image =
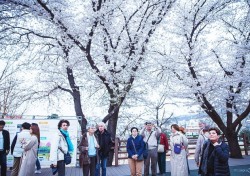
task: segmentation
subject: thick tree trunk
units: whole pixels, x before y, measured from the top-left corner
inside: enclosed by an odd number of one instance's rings
[[[226,137],[227,138],[230,152],[230,157],[233,158],[239,158],[239,159],[243,158],[242,155],[240,147],[238,141],[237,133],[235,132],[236,131],[229,128],[227,128]]]
[[[113,116],[109,119],[108,124],[107,130],[110,132],[113,143],[114,144],[109,154],[108,163],[107,161],[107,166],[112,166],[113,159],[114,153],[114,148],[113,148],[115,144],[114,141],[115,143],[116,132],[118,119],[119,109],[112,115]],[[110,105],[110,107],[109,112],[113,110],[116,106],[117,108],[117,105],[113,106],[115,105]]]

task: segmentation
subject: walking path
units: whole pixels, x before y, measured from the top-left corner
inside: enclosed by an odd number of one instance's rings
[[[231,172],[231,176],[250,176],[250,156],[244,156],[243,155],[244,159],[229,159],[230,170]],[[120,165],[116,167],[115,166],[109,167],[107,169],[107,176],[129,176],[130,172],[129,167],[126,163],[126,165]],[[83,176],[81,169],[81,168],[74,167],[70,167],[66,169],[66,176]],[[190,159],[189,161],[189,165],[191,172],[191,176],[197,176],[197,169],[198,169],[193,159]],[[33,175],[42,176],[52,176],[50,168],[43,168],[42,170],[42,174],[35,174]],[[166,169],[167,173],[161,176],[170,176],[170,162],[168,161],[166,161]],[[10,171],[8,171],[7,176],[10,176]]]

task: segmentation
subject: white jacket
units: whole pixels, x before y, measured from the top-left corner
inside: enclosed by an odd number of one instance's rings
[[[22,157],[22,156],[24,149],[22,147],[22,143],[21,143],[23,140],[27,142],[27,143],[30,141],[31,137],[30,130],[23,129],[20,133],[17,134],[17,138],[15,146],[13,152],[13,156],[16,157]]]
[[[52,139],[53,139],[51,143],[50,156],[50,158],[51,164],[56,165],[57,165],[57,161],[59,161],[64,160],[64,153],[65,153],[69,152],[68,151],[68,146],[66,140],[59,130],[58,129],[55,135]],[[58,148],[60,147],[63,151],[64,152],[63,154],[62,151]]]

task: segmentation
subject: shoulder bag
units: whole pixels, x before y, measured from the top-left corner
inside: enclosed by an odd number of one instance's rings
[[[71,163],[71,156],[69,152],[66,153],[66,155],[60,146],[59,148],[64,155],[64,163],[67,165]]]
[[[165,150],[165,146],[162,144],[160,144],[161,136],[161,134],[158,141],[158,148],[157,152],[159,153],[163,153]]]
[[[140,161],[144,159],[143,156],[143,154],[142,154],[136,158],[138,159],[136,160]],[[135,153],[137,153],[137,149],[136,151],[135,145],[133,139],[131,139],[132,141],[133,146],[135,151]]]
[[[180,154],[182,149],[182,144],[174,144],[174,153],[176,154]]]

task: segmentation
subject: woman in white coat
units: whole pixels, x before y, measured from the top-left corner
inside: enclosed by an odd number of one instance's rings
[[[40,141],[40,131],[38,127],[32,125],[30,129],[31,136],[30,141],[23,140],[21,143],[22,143],[22,147],[24,150],[21,160],[21,166],[19,171],[18,176],[33,176],[35,171],[35,164],[37,159],[38,141]]]
[[[50,154],[50,158],[51,166],[57,168],[58,176],[65,176],[65,167],[64,156],[64,152],[65,154],[69,151],[72,151],[69,149],[73,148],[71,141],[67,142],[67,138],[64,137],[63,132],[67,132],[68,128],[69,124],[70,125],[68,120],[60,120],[58,124],[58,129],[52,141],[51,145]],[[69,138],[68,140],[70,140]]]
[[[186,150],[188,146],[188,140],[186,136],[182,134],[179,130],[179,126],[177,124],[173,124],[172,126],[171,124],[171,129],[172,133],[170,137],[171,155],[170,154],[171,171],[171,175],[174,176],[188,176],[188,170],[187,159],[186,161],[187,154]],[[176,151],[174,149],[175,144],[180,144],[180,153],[179,153]]]

